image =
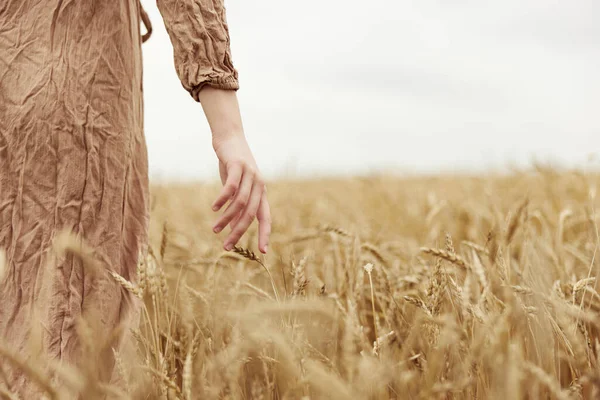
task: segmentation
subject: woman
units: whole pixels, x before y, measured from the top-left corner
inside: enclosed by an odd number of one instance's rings
[[[76,256],[54,256],[52,241],[62,230],[71,230],[95,250],[95,256],[101,263],[129,280],[134,280],[139,254],[144,252],[148,227],[148,186],[146,146],[143,131],[142,64],[140,22],[143,12],[137,0],[4,0],[0,5],[0,246],[6,253],[7,269],[0,284],[0,333],[2,343],[23,356],[27,355],[30,320],[36,316],[41,320],[44,351],[53,359],[76,364],[80,347],[76,329],[78,319],[93,314],[107,331],[126,321],[132,313],[119,287],[106,277],[94,278]],[[263,182],[244,136],[236,95],[239,81],[231,60],[228,29],[222,0],[158,0],[158,5],[173,45],[176,69],[183,86],[202,107],[210,125],[224,188],[213,204],[214,212],[229,204],[213,226],[216,234],[228,226],[232,229],[222,245],[230,251],[257,215],[259,222],[259,250],[266,254],[270,229],[270,215]],[[0,384],[28,399],[37,390],[22,371],[0,358]]]

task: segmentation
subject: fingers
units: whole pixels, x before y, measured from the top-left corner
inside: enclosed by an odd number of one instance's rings
[[[217,198],[214,202],[212,206],[213,211],[217,211],[235,194],[237,190],[240,185],[240,181],[242,177],[243,170],[241,165],[236,163],[231,163],[227,168],[227,179],[221,192]]]
[[[266,254],[269,242],[269,238],[271,231],[271,221],[270,208],[267,200],[266,191],[264,191],[262,196],[258,211],[257,217],[259,225],[259,250],[264,254]]]
[[[243,175],[241,184],[233,199],[224,212],[214,225],[213,229],[215,233],[219,232],[235,217],[243,210],[246,208],[253,184],[253,174],[247,170]]]
[[[266,254],[271,230],[271,221],[269,205],[266,196],[266,191],[264,183],[254,169],[246,167],[241,163],[232,163],[226,167],[226,178],[224,186],[216,200],[213,202],[212,209],[217,212],[230,200],[229,204],[223,213],[214,224],[213,231],[218,234],[228,225],[232,228],[223,245],[226,250],[231,250],[252,223],[255,217],[258,217],[259,225],[259,250]]]
[[[252,187],[252,191],[249,197],[247,205],[244,210],[238,221],[225,241],[224,246],[225,250],[230,250],[239,240],[246,231],[254,219],[257,215],[258,210],[264,190],[264,184],[261,179],[256,179]]]
[[[232,220],[229,224],[229,231],[230,233],[237,224],[241,218],[243,214],[243,209],[242,212],[238,213],[238,215],[234,218]]]
[[[271,223],[270,206],[269,206],[266,194],[266,188],[265,188],[258,208],[257,217],[259,228],[259,235],[258,240],[259,250],[264,254],[266,254],[269,242],[269,239],[271,231]],[[229,223],[230,231],[231,233],[244,214],[243,210]]]

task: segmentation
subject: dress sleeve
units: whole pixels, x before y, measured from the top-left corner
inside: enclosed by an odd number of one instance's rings
[[[174,49],[174,58],[176,70],[184,88],[198,101],[198,93],[205,85],[220,89],[235,90],[239,88],[237,72],[233,65],[230,48],[230,39],[223,0],[157,0],[157,4]]]

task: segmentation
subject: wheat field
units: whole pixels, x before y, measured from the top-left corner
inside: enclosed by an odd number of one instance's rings
[[[475,399],[592,399],[600,396],[600,296],[597,283],[599,242],[596,187],[600,181],[598,175],[542,168],[505,175],[408,177],[378,176],[340,179],[284,180],[268,183],[274,230],[266,257],[256,253],[256,225],[250,230],[232,252],[223,252],[221,241],[228,232],[215,236],[210,229],[217,215],[209,208],[220,188],[215,184],[157,185],[152,187],[150,248],[134,283],[112,276],[141,306],[139,329],[132,330],[128,340],[120,349],[111,345],[114,334],[102,340],[84,332],[88,362],[79,368],[54,368],[61,385],[57,386],[35,366],[14,358],[44,389],[48,398],[63,399],[78,393],[85,399]],[[96,367],[112,357],[116,361],[111,383],[99,381]],[[14,398],[0,383],[0,397]],[[84,258],[94,249],[78,249]]]

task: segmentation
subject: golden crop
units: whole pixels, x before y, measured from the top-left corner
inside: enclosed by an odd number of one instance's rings
[[[115,283],[144,301],[139,326],[123,349],[112,349],[111,335],[85,337],[88,362],[79,369],[56,369],[62,385],[50,390],[57,399],[65,393],[82,392],[82,398],[185,399],[557,399],[596,398],[600,395],[600,296],[597,282],[599,241],[596,188],[600,177],[576,172],[557,172],[541,168],[504,176],[375,177],[272,182],[268,185],[273,217],[273,234],[266,258],[256,252],[255,226],[233,252],[223,252],[219,238],[210,231],[216,216],[209,207],[219,188],[215,185],[171,185],[152,187],[151,250],[134,283],[114,275]],[[101,383],[94,370],[107,351],[117,356],[112,384]],[[53,385],[34,365],[29,373],[42,384]]]

